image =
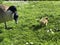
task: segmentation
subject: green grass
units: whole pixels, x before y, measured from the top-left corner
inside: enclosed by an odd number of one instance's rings
[[[14,21],[11,21],[7,22],[8,27],[12,27],[14,28],[9,30],[5,29],[4,30],[4,25],[2,22],[0,25],[0,45],[30,45],[30,41],[31,42],[33,42],[33,44],[31,45],[60,45],[60,0],[59,2],[57,1],[53,2],[55,1],[39,1],[41,2],[38,1],[34,2],[36,1],[24,2],[21,1],[19,2],[14,3],[10,2],[4,2],[2,3],[10,6],[11,5],[15,5],[17,7],[19,16],[18,22],[17,26]],[[46,27],[38,28],[39,26],[39,22],[36,21],[36,19],[38,19],[42,17],[45,17],[43,16],[48,16],[49,18],[49,22],[47,26]],[[47,32],[47,30],[49,30],[52,29],[54,33],[54,34],[50,32]],[[34,25],[37,27],[32,27]],[[25,44],[28,42],[29,44]]]

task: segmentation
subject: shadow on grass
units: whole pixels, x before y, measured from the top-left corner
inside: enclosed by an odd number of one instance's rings
[[[3,29],[3,27],[0,27],[0,29]]]
[[[5,28],[4,27],[0,27],[0,34],[2,29],[7,29],[8,30],[13,29],[13,27],[9,27]]]
[[[4,37],[0,37],[0,41],[1,43],[4,39]]]
[[[33,29],[33,31],[35,31],[42,28],[43,27],[45,26],[37,25],[33,25],[29,28]]]
[[[12,27],[8,27],[6,28],[5,29],[9,30],[14,28]]]
[[[0,30],[0,34],[4,31]]]
[[[4,27],[0,27],[0,34],[4,32],[2,30],[3,28]]]

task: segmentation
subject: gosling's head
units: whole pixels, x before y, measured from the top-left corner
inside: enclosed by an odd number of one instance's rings
[[[45,17],[46,20],[48,20],[48,17]]]

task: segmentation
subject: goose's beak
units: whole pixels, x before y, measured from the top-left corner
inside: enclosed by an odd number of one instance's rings
[[[16,25],[18,22],[18,16],[17,14],[15,21]]]
[[[16,25],[18,22],[18,20],[15,20]]]
[[[18,23],[18,14],[16,12],[14,15],[14,19],[16,24]]]

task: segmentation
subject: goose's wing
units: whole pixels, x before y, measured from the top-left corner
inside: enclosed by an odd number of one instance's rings
[[[7,21],[5,19],[5,17],[6,13],[5,8],[6,7],[0,4],[0,23]]]
[[[11,11],[7,11],[8,7],[3,5],[0,5],[0,23],[3,22],[5,22],[13,19],[12,16]]]
[[[6,10],[10,7],[9,6],[1,4],[0,5],[0,9],[1,7],[3,11],[8,11]]]
[[[0,10],[0,15],[3,15],[5,12],[1,7]]]

